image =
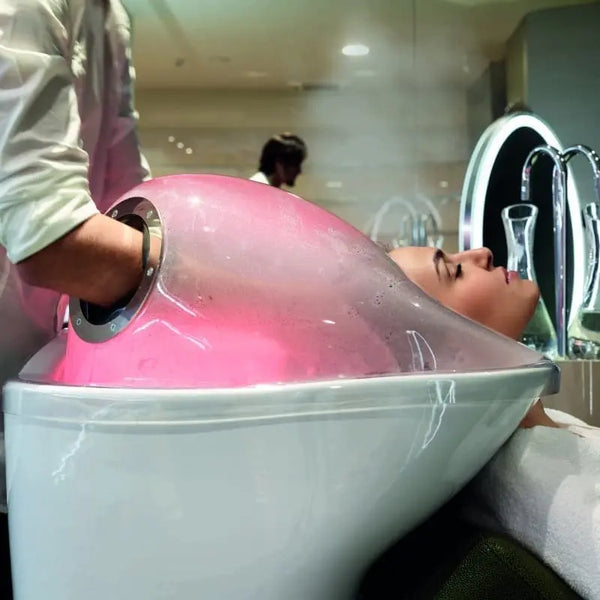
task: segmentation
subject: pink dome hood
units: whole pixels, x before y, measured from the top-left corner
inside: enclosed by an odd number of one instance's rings
[[[519,366],[539,362],[541,355],[449,311],[412,284],[381,248],[348,224],[327,211],[288,192],[246,180],[212,175],[183,175],[158,178],[139,185],[118,201],[106,214],[131,223],[131,214],[162,242],[160,263],[148,266],[141,288],[117,316],[91,323],[80,300],[71,299],[71,322],[64,359],[49,379],[54,383],[111,387],[166,388],[220,388],[382,376],[433,371],[475,371]]]

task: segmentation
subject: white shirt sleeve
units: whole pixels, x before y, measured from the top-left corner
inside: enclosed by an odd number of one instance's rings
[[[260,171],[259,171],[253,175],[249,178],[250,180],[268,185],[270,185],[270,183],[268,179],[264,173]]]
[[[121,86],[121,93],[119,99],[118,113],[112,133],[110,145],[108,149],[108,161],[105,182],[105,197],[104,201],[110,204],[131,188],[150,178],[150,169],[146,160],[141,152],[137,133],[138,115],[134,107],[134,93],[135,71],[131,63],[131,49],[128,39],[124,49],[125,58],[120,76]],[[127,17],[123,10],[123,18]]]
[[[0,0],[0,243],[6,247],[9,260],[19,262],[55,241],[98,212],[91,198],[87,179],[88,157],[80,144],[80,117],[70,67],[66,58],[69,54],[69,37],[65,29],[65,3],[37,0]]]

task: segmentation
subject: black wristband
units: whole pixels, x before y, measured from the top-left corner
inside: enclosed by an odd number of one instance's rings
[[[150,234],[149,229],[145,223],[144,223],[142,231],[143,236],[142,249],[142,260],[141,258],[142,266],[142,276],[145,276],[148,266],[150,250]]]

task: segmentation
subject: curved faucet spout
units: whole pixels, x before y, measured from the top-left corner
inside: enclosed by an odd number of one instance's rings
[[[575,155],[580,154],[586,157],[592,168],[594,177],[594,190],[598,201],[600,204],[600,158],[594,150],[584,145],[578,144],[565,149],[562,154],[564,162],[568,163]]]
[[[531,150],[526,159],[522,168],[521,191],[521,201],[530,202],[530,188],[531,170],[540,155],[545,155],[552,159],[555,164],[555,169],[562,171],[566,174],[565,162],[561,153],[555,148],[549,145],[540,145]]]
[[[567,337],[565,300],[566,296],[566,281],[565,277],[566,255],[566,208],[567,170],[564,156],[555,148],[548,145],[540,145],[533,149],[528,155],[523,166],[521,182],[521,201],[529,201],[531,193],[531,170],[540,155],[547,155],[554,163],[552,183],[554,250],[555,296],[556,304],[555,308],[557,337],[557,350],[560,357],[566,357],[566,341]]]
[[[430,212],[425,214],[421,215],[422,226],[423,230],[423,242],[421,245],[425,246],[428,245],[430,239],[434,241],[435,247],[438,247],[440,237],[438,223],[433,213]]]
[[[404,206],[408,211],[409,215],[408,219],[409,223],[409,231],[412,238],[412,234],[413,224],[417,217],[417,213],[416,210],[410,202],[400,197],[395,196],[395,197],[390,198],[379,208],[375,214],[369,237],[372,241],[377,242],[382,221],[384,217],[392,206],[397,205]]]

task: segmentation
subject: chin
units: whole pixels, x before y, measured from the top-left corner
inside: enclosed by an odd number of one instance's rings
[[[527,280],[522,280],[527,284],[528,292],[532,299],[532,303],[535,307],[540,297],[540,291],[538,286],[533,281]]]
[[[532,318],[534,314],[537,307],[540,296],[539,291],[536,286],[536,293],[531,296],[529,307],[529,312],[530,312],[528,320]]]

